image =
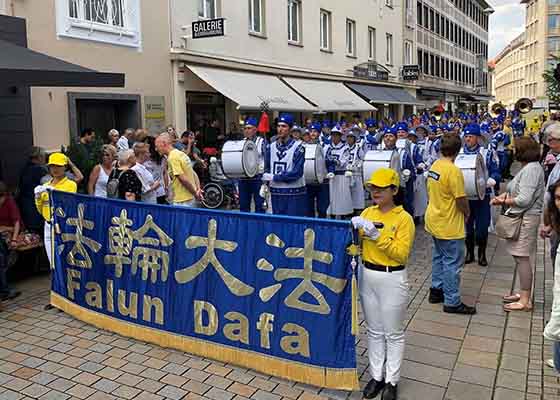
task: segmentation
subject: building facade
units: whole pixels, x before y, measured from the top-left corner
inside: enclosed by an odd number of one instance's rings
[[[406,62],[413,63],[413,41],[409,41],[408,53],[403,50],[402,7],[390,0],[373,3],[367,0],[356,0],[351,2],[308,0],[249,0],[230,2],[215,0],[199,0],[193,1],[171,0],[171,28],[175,113],[175,123],[179,129],[190,128],[195,129],[215,119],[219,121],[221,130],[233,129],[242,116],[260,111],[229,94],[234,89],[252,92],[259,81],[271,76],[279,78],[312,106],[297,108],[285,102],[270,88],[269,99],[278,99],[268,103],[275,116],[280,111],[295,111],[299,120],[318,117],[327,119],[350,118],[358,111],[362,117],[371,116],[377,117],[390,116],[396,118],[413,111],[415,86],[401,80],[400,70],[408,54]],[[337,95],[328,88],[335,83],[376,86],[382,88],[368,99],[379,111],[372,111],[357,101],[354,110],[343,98],[335,100],[339,106],[319,104],[321,99]],[[193,39],[192,23],[220,17],[225,19],[225,36]],[[236,88],[232,80],[245,74],[246,85]],[[386,88],[385,96],[380,92]]]
[[[459,104],[467,105],[487,102],[490,98],[490,89],[487,84],[488,32],[489,16],[494,10],[483,0],[416,0],[416,58],[421,70],[421,79],[417,82],[418,88],[417,97],[429,106],[442,104],[448,109],[456,109]]]
[[[172,106],[171,64],[169,60],[169,8],[161,6],[160,2],[135,0],[49,0],[28,2],[0,1],[4,14],[25,18],[27,22],[28,48],[99,71],[125,73],[126,87],[113,89],[79,88],[31,88],[31,97],[33,124],[33,143],[49,150],[56,150],[76,139],[83,128],[92,128],[102,137],[112,128],[119,129],[146,127],[154,133],[160,131],[173,119]]]
[[[495,57],[494,62],[495,67],[494,72],[494,94],[496,102],[500,102],[506,107],[512,109],[519,98],[526,97],[526,86],[525,81],[531,77],[525,75],[526,63],[525,31],[511,42]],[[527,88],[531,86],[527,85]]]

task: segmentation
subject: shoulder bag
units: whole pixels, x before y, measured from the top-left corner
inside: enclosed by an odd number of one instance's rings
[[[537,196],[526,210],[520,213],[514,214],[510,213],[510,208],[506,209],[502,204],[502,209],[500,214],[497,218],[495,229],[497,236],[503,239],[514,241],[518,240],[520,233],[524,215],[527,211],[533,207],[539,196]]]

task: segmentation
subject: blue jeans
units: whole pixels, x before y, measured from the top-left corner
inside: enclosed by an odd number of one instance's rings
[[[553,349],[553,355],[555,368],[557,372],[560,372],[560,342],[556,341],[558,342],[554,342]]]
[[[432,257],[432,288],[443,289],[444,295],[444,306],[457,306],[461,304],[460,287],[460,275],[464,261],[464,254],[465,248],[464,239],[448,240],[434,238],[434,245]]]

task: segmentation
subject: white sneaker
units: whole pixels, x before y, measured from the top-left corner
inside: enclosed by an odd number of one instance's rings
[[[554,360],[552,359],[547,359],[545,362],[547,366],[554,369],[555,367]]]

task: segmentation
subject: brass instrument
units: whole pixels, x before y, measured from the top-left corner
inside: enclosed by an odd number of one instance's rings
[[[506,111],[506,109],[502,103],[500,102],[492,105],[490,112],[491,116],[494,118],[496,118],[502,114]]]
[[[521,114],[525,114],[530,112],[533,108],[533,103],[531,99],[527,98],[520,98],[515,104],[515,110],[519,112]]]
[[[438,106],[433,107],[431,111],[431,113],[436,120],[436,121],[440,121],[445,111],[441,105],[436,105]]]

